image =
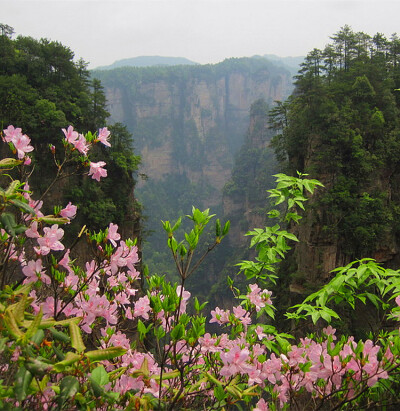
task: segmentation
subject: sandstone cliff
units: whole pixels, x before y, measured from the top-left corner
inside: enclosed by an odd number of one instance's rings
[[[266,59],[231,59],[217,65],[197,66],[180,66],[169,68],[127,68],[95,73],[102,81],[104,85],[112,120],[125,123],[134,135],[136,148],[142,157],[142,172],[150,178],[158,181],[163,179],[167,174],[186,174],[191,182],[207,184],[212,188],[212,195],[206,196],[207,204],[212,206],[221,203],[221,190],[230,176],[234,155],[243,143],[248,123],[250,106],[256,100],[262,98],[268,103],[283,99],[289,95],[292,89],[290,73],[282,68],[277,68]]]

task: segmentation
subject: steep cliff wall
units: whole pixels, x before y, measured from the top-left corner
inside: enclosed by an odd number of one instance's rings
[[[173,272],[173,267],[166,267],[169,258],[159,220],[173,219],[190,211],[192,205],[205,209],[209,207],[222,218],[222,189],[231,177],[235,156],[246,140],[250,107],[255,100],[262,99],[269,104],[285,98],[292,92],[292,81],[290,72],[262,58],[229,59],[217,65],[135,68],[123,68],[106,71],[93,72],[93,76],[100,79],[105,89],[112,120],[125,123],[134,136],[135,148],[142,158],[141,172],[147,175],[148,179],[140,184],[136,194],[144,206],[144,212],[148,217],[146,228],[153,233],[144,249],[146,261],[153,272]],[[217,263],[204,277],[210,279],[218,274]],[[247,201],[236,196],[232,201],[240,203],[241,208]],[[230,237],[235,238],[237,233],[235,227]],[[244,232],[243,226],[239,234]]]
[[[170,68],[120,69],[107,72],[96,72],[95,76],[101,79],[105,89],[112,120],[125,123],[134,135],[136,147],[142,157],[142,171],[151,179],[159,181],[169,174],[186,175],[192,183],[209,187],[206,200],[208,205],[220,204],[221,198],[221,190],[230,176],[234,155],[243,143],[248,123],[250,105],[256,100],[262,98],[268,103],[285,98],[291,92],[292,86],[289,72],[275,66],[266,59],[234,59],[215,65],[189,67],[179,66]]]

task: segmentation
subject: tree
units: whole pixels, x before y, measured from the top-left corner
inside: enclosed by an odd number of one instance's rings
[[[13,27],[10,26],[6,24],[0,23],[0,36],[4,36],[9,38],[10,40],[15,31],[14,31]]]

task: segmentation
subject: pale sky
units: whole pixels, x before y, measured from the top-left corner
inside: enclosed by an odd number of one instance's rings
[[[42,37],[61,42],[73,50],[77,59],[81,58],[90,63],[89,68],[110,64],[119,59],[148,55],[185,57],[199,63],[216,63],[226,58],[268,54],[276,54],[282,56],[294,56],[305,55],[314,48],[322,48],[330,41],[329,37],[347,23],[356,31],[362,31],[371,35],[381,32],[388,37],[395,32],[400,33],[400,0],[201,0],[4,0],[0,0],[0,22],[13,26],[17,35],[31,36],[38,39]]]

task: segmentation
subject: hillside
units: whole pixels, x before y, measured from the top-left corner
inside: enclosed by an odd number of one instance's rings
[[[291,269],[292,280],[303,286],[313,287],[329,278],[331,269],[359,258],[370,257],[390,267],[398,266],[400,254],[400,223],[399,200],[400,174],[400,125],[399,121],[400,107],[400,41],[397,35],[388,40],[380,34],[370,36],[364,33],[356,33],[346,26],[332,37],[333,41],[323,50],[314,49],[307,57],[297,78],[295,91],[288,101],[275,108],[272,114],[272,122],[279,133],[274,139],[275,147],[287,170],[294,175],[298,171],[307,173],[323,182],[325,186],[311,201],[298,232],[300,243],[296,248]]]

